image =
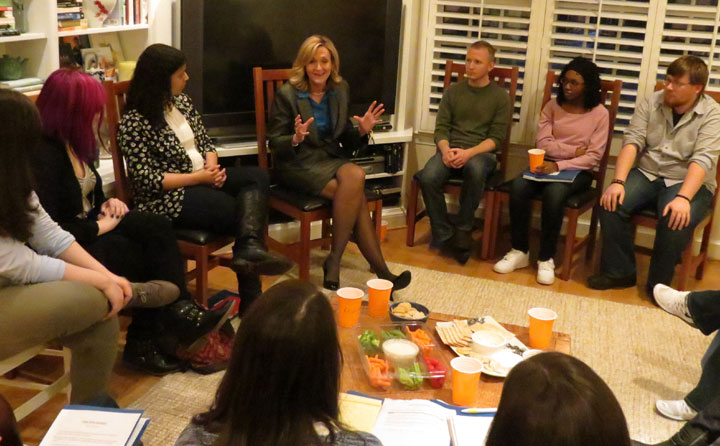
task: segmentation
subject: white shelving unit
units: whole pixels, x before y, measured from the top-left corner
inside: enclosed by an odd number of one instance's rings
[[[26,7],[28,18],[29,32],[16,36],[0,37],[0,55],[5,54],[15,57],[28,58],[28,64],[23,77],[38,77],[44,79],[59,67],[59,39],[66,36],[116,33],[126,59],[135,61],[145,47],[153,43],[162,43],[171,44],[172,34],[171,0],[149,0],[148,24],[97,28],[73,31],[58,31],[57,22],[57,0],[26,0]]]

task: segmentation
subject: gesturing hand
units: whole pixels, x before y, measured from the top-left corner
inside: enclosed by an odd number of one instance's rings
[[[385,112],[383,103],[377,105],[377,101],[373,101],[370,105],[365,114],[361,117],[357,116],[353,116],[353,119],[357,120],[359,124],[359,129],[361,136],[366,134],[370,132],[375,125],[382,121],[378,118]]]
[[[613,212],[615,211],[618,204],[622,204],[624,199],[625,191],[625,186],[615,183],[613,183],[607,188],[601,197],[600,202],[601,205],[605,210]]]
[[[292,145],[295,146],[303,142],[305,138],[309,133],[308,129],[310,125],[314,120],[314,117],[309,118],[304,124],[302,121],[301,115],[298,114],[295,118],[294,123],[295,132],[292,138]]]
[[[666,216],[670,211],[670,217],[668,223],[668,228],[675,230],[679,230],[689,226],[690,220],[690,202],[683,198],[677,197],[667,204],[663,211],[663,216]]]

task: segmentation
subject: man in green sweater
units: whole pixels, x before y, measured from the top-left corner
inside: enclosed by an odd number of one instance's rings
[[[494,68],[495,48],[485,41],[478,41],[469,46],[466,58],[466,80],[450,85],[445,91],[436,117],[435,140],[438,151],[416,175],[420,183],[424,200],[430,220],[434,242],[451,251],[462,265],[469,259],[472,240],[471,235],[475,211],[479,204],[487,179],[496,169],[496,152],[504,143],[508,126],[511,122],[513,108],[506,90],[494,83],[489,77],[489,72]],[[443,189],[445,183],[452,177],[463,178],[463,184],[460,199],[460,209],[454,227],[448,218]]]

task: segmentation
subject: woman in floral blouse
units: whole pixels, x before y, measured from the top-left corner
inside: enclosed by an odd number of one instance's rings
[[[267,221],[269,180],[266,171],[257,167],[220,167],[217,153],[189,97],[182,92],[188,79],[184,54],[175,48],[161,44],[154,44],[145,49],[139,58],[127,97],[127,111],[119,126],[118,142],[127,162],[128,171],[138,209],[164,215],[171,219],[176,228],[204,230],[236,237],[231,268],[236,272],[242,301],[241,312],[261,293],[261,283],[258,275],[280,275],[291,267],[291,262],[284,257],[267,251],[264,242]]]

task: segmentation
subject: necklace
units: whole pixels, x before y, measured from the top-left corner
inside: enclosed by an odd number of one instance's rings
[[[315,93],[311,92],[310,95],[315,96],[320,96],[324,95],[324,91],[322,92],[317,92]]]

